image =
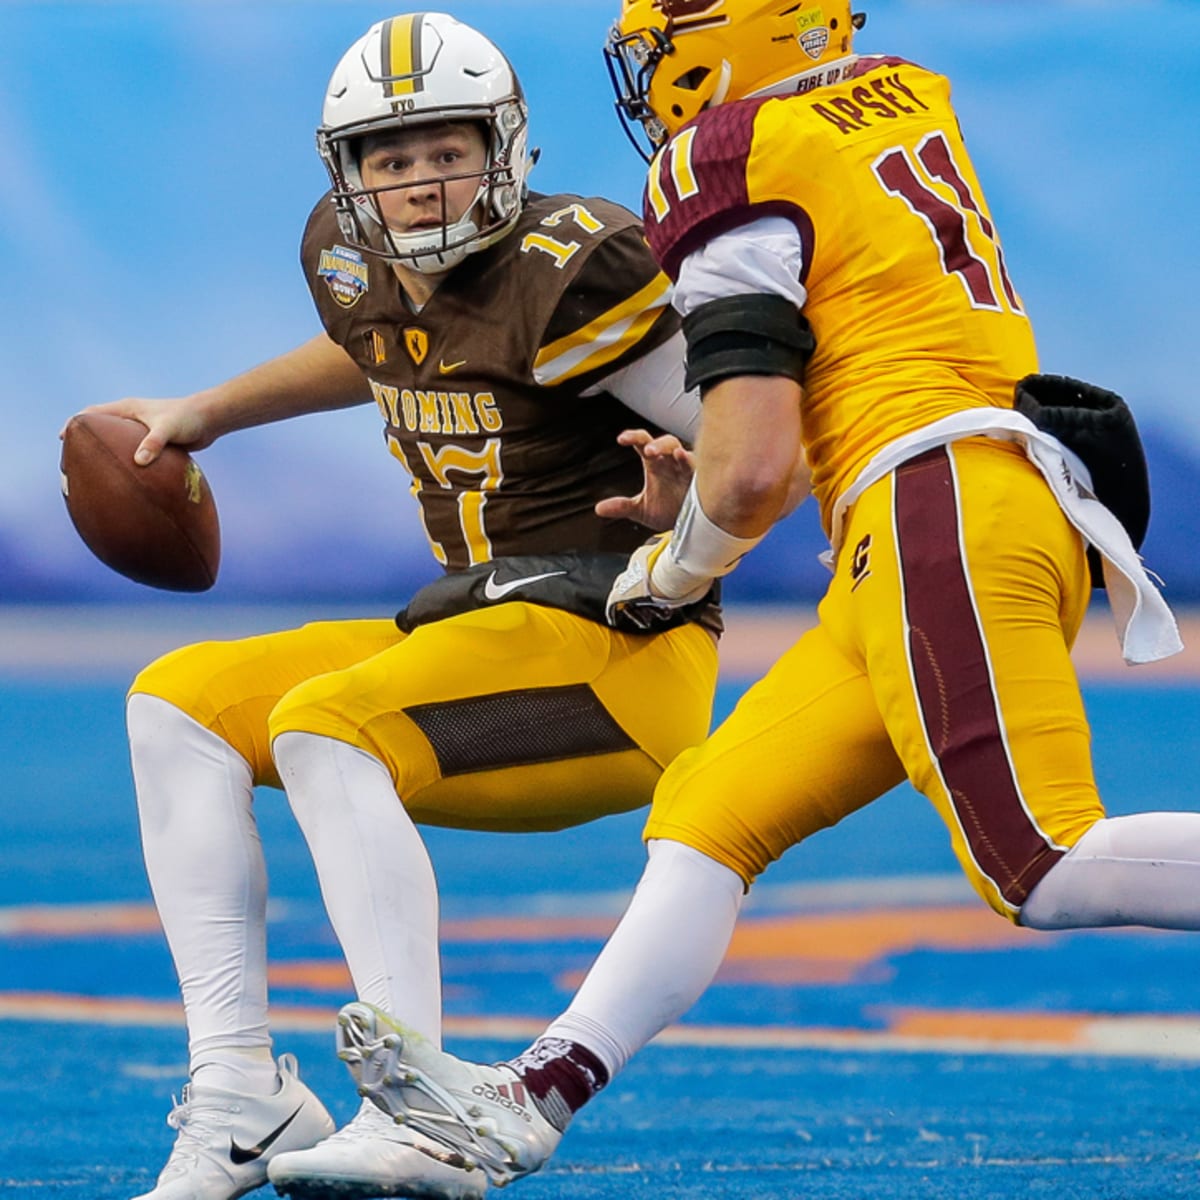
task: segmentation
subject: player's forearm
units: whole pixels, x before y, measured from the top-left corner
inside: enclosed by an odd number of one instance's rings
[[[797,474],[797,462],[803,458],[800,436],[800,388],[791,379],[773,376],[747,376],[728,379],[712,386],[706,393],[696,458],[697,468],[693,488],[686,497],[670,539],[645,559],[648,595],[681,603],[700,599],[713,579],[727,575],[757,544],[781,515],[804,477]]]
[[[808,474],[801,445],[800,388],[793,380],[777,376],[745,376],[723,380],[706,392],[697,456],[697,489],[705,513],[713,523],[733,535],[744,538],[762,536],[779,517],[796,506],[808,493]]]
[[[344,350],[322,333],[300,346],[227,381],[185,398],[202,420],[210,441],[232,431],[312,413],[354,406],[371,401],[370,387],[361,371]]]

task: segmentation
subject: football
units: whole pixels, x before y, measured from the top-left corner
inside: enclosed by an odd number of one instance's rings
[[[192,457],[180,448],[168,446],[150,466],[138,466],[132,458],[147,429],[138,421],[104,413],[81,413],[70,419],[62,435],[60,466],[62,491],[70,518],[85,545],[107,566],[138,583],[165,590],[195,592],[208,590],[217,579],[220,557],[220,536],[217,509],[208,482]]]

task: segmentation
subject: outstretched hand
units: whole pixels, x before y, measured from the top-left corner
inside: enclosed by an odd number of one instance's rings
[[[136,420],[146,427],[146,433],[135,452],[134,460],[138,465],[145,466],[156,460],[168,444],[190,451],[203,449],[215,440],[215,435],[209,433],[202,418],[194,406],[182,400],[126,398],[112,402],[87,407],[82,412],[107,414]],[[66,426],[58,432],[61,439]]]
[[[693,456],[676,436],[670,434],[652,435],[646,430],[624,430],[617,439],[620,444],[632,447],[641,459],[644,472],[643,490],[633,497],[610,497],[595,504],[595,512],[603,518],[632,520],[655,532],[661,532],[672,528],[694,474]]]

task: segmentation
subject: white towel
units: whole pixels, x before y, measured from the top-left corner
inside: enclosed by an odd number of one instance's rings
[[[1039,430],[1027,417],[1011,409],[965,409],[895,441],[880,451],[836,501],[832,516],[831,548],[820,559],[831,568],[842,539],[845,512],[869,486],[907,461],[928,450],[968,437],[986,436],[1018,442],[1046,480],[1069,521],[1101,556],[1106,589],[1126,663],[1133,665],[1161,660],[1182,651],[1183,645],[1174,615],[1147,573],[1122,524],[1092,493],[1090,475],[1080,459],[1053,437]]]

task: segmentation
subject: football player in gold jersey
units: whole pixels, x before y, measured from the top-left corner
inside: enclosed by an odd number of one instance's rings
[[[1120,398],[1069,378],[1039,375],[1033,335],[941,75],[896,58],[855,56],[851,41],[863,18],[840,0],[626,0],[606,49],[622,112],[651,145],[644,220],[652,250],[676,285],[692,382],[705,397],[695,479],[672,533],[640,547],[609,598],[614,625],[648,627],[701,595],[755,546],[779,514],[797,463],[805,461],[831,546],[832,579],[818,619],[705,742],[678,757],[659,781],[645,833],[650,861],[631,906],[571,1005],[523,1055],[498,1067],[480,1067],[443,1054],[399,1021],[356,1002],[342,1011],[346,1062],[379,1105],[479,1164],[499,1183],[536,1169],[554,1149],[572,1114],[621,1069],[630,1055],[693,1003],[721,964],[745,889],[788,847],[851,814],[906,778],[934,804],[973,888],[1002,918],[1040,929],[1119,924],[1200,929],[1200,814],[1166,812],[1107,819],[1092,775],[1088,727],[1069,653],[1088,603],[1093,561],[1107,586],[1129,662],[1151,661],[1180,649],[1174,620],[1134,553],[1149,511],[1140,441]]]
[[[149,1200],[229,1200],[270,1180],[286,1195],[483,1195],[487,1176],[421,1135],[398,1128],[369,1104],[337,1134],[321,1102],[297,1079],[294,1060],[273,1058],[267,998],[266,879],[252,804],[254,785],[283,786],[314,855],[324,899],[361,998],[409,1015],[436,1042],[441,1023],[436,880],[414,822],[495,831],[553,830],[645,805],[665,764],[708,732],[716,673],[717,603],[708,598],[667,629],[629,633],[608,627],[603,615],[610,584],[649,529],[669,528],[691,475],[681,443],[693,440],[699,397],[683,383],[684,344],[669,288],[632,213],[601,199],[528,193],[527,106],[509,62],[488,39],[444,14],[413,13],[377,23],[345,53],[329,84],[318,142],[333,188],[315,207],[304,235],[301,260],[325,330],[305,345],[217,387],[177,400],[125,399],[102,407],[148,426],[136,460],[149,463],[168,442],[197,449],[238,428],[351,405],[377,405],[389,450],[409,477],[432,553],[447,570],[395,619],[322,622],[249,639],[188,645],[140,672],[128,697],[128,723],[147,870],[181,984],[189,1036],[191,1082],[169,1121],[180,1133]]]

